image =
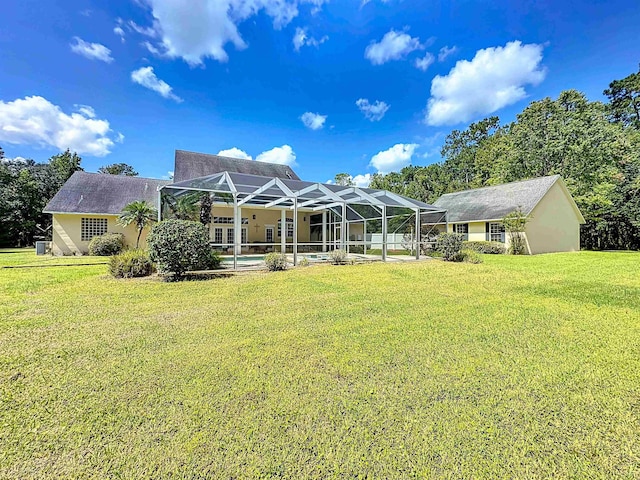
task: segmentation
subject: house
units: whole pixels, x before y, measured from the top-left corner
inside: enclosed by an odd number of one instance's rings
[[[509,244],[501,220],[508,214],[519,208],[529,219],[526,227],[525,236],[529,254],[575,251],[580,250],[580,225],[586,222],[561,177],[557,175],[543,177],[442,195],[433,205],[447,211],[447,231],[462,233],[467,241],[495,241]]]
[[[213,247],[234,257],[234,264],[239,255],[272,251],[292,252],[295,264],[298,252],[322,252],[336,248],[366,252],[367,225],[380,229],[385,239],[388,219],[403,216],[414,220],[418,228],[421,214],[428,212],[445,217],[443,209],[387,191],[302,181],[289,166],[177,150],[175,154],[174,177],[173,182],[154,179],[75,172],[43,210],[53,215],[53,240],[52,251],[56,254],[73,254],[86,252],[91,237],[109,232],[122,232],[127,245],[135,245],[136,234],[134,226],[123,228],[117,224],[117,217],[125,205],[135,200],[145,200],[158,208],[160,219],[172,216],[180,199],[198,198],[207,195],[211,202],[210,240]],[[381,256],[386,259],[387,245],[384,241]],[[147,235],[143,231],[142,246]]]

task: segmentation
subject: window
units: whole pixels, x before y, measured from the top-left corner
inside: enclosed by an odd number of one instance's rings
[[[214,243],[217,244],[222,244],[223,240],[223,229],[219,227],[215,227],[217,228],[214,228]]]
[[[81,241],[89,241],[95,236],[103,235],[107,233],[108,223],[106,218],[81,218]]]
[[[235,243],[234,240],[234,229],[232,228],[228,228],[227,231],[227,244],[233,245]]]
[[[453,225],[453,229],[454,233],[456,233],[464,235],[464,240],[468,240],[469,227],[468,223],[463,223],[465,224],[455,224]]]
[[[212,222],[214,224],[234,224],[234,218],[232,217],[213,217]],[[242,218],[241,220],[241,224],[246,225],[248,225],[249,221],[248,217],[246,218]]]
[[[247,236],[247,230],[246,228],[242,228],[241,231],[241,243],[244,244],[248,243]]]
[[[266,243],[273,243],[274,239],[274,227],[272,226],[269,226],[265,227],[265,239]]]
[[[288,218],[286,219],[287,227],[286,225],[287,231],[287,237],[292,239],[293,235],[293,218]],[[281,226],[281,222],[279,219],[278,224],[277,233],[278,237],[282,237]]]
[[[500,242],[504,243],[505,239],[504,238],[504,234],[505,230],[503,225],[500,223],[490,223],[489,228],[489,240],[491,241]]]

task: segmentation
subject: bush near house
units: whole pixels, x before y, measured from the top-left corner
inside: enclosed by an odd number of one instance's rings
[[[461,253],[463,244],[463,235],[456,233],[442,233],[438,235],[436,243],[436,250],[440,252],[444,261],[462,261]]]
[[[339,249],[329,251],[328,256],[331,262],[332,263],[336,265],[344,263],[347,257],[347,254],[345,250]]]
[[[505,245],[499,242],[483,241],[464,241],[462,249],[469,250],[483,254],[505,254],[506,250]]]
[[[269,271],[283,271],[287,269],[287,261],[285,253],[271,252],[266,255],[264,259],[266,266]]]
[[[124,249],[124,238],[122,234],[118,233],[108,233],[103,235],[93,237],[88,245],[89,254],[93,256],[110,256],[118,254]]]
[[[150,257],[157,264],[158,272],[163,274],[172,273],[176,279],[180,279],[185,272],[204,269],[209,269],[212,259],[212,252],[209,245],[209,233],[204,225],[196,221],[170,219],[153,225],[147,239]]]
[[[140,249],[133,249],[111,257],[109,264],[109,271],[111,275],[117,278],[126,278],[143,277],[151,275],[155,269],[147,251]]]
[[[462,256],[462,261],[466,263],[477,264],[483,263],[483,261],[482,257],[478,252],[471,250],[462,250],[461,254]]]

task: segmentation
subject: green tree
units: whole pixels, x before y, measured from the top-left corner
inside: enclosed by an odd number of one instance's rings
[[[53,172],[58,178],[59,182],[61,186],[75,171],[83,171],[83,169],[80,165],[82,160],[76,153],[68,149],[64,152],[53,156],[49,159],[49,163]]]
[[[604,90],[604,94],[609,98],[610,104],[610,111],[614,121],[619,122],[626,126],[631,126],[640,130],[640,65],[639,70],[620,80],[615,80],[611,82],[608,89]]]
[[[98,173],[115,175],[130,176],[138,176],[138,172],[131,166],[125,163],[117,163],[103,166],[98,169]]]
[[[352,176],[346,173],[339,173],[335,175],[334,181],[336,185],[345,186],[353,186],[355,185],[353,181]]]
[[[139,248],[139,242],[143,230],[157,220],[157,210],[151,205],[144,201],[133,201],[125,206],[118,218],[118,223],[125,227],[129,225],[134,224],[138,230],[138,234],[136,242],[136,249]]]
[[[529,222],[530,218],[522,212],[520,208],[519,208],[508,214],[502,219],[502,223],[509,238],[509,246],[508,253],[515,255],[521,255],[526,253],[526,241],[524,235],[527,223]]]

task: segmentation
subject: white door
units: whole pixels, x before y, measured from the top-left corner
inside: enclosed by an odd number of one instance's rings
[[[265,229],[265,242],[268,243],[273,243],[274,239],[274,226],[266,226]]]

